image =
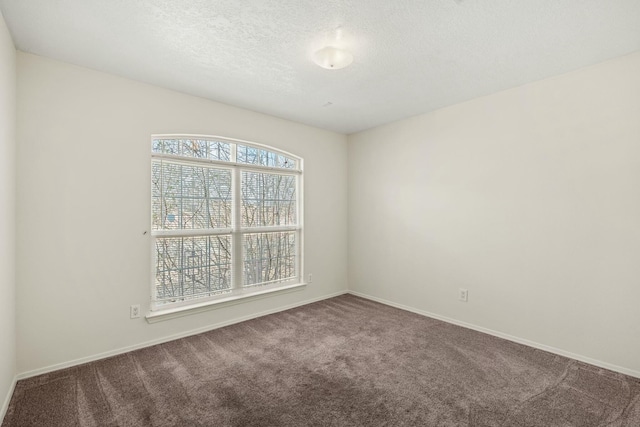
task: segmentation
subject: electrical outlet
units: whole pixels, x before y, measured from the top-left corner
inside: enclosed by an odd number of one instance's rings
[[[134,304],[136,305],[131,305],[130,310],[130,318],[132,319],[139,318],[140,316],[140,305],[138,304]]]
[[[312,275],[313,276],[310,272],[310,274],[308,274],[308,282],[306,283],[312,283],[313,279]]]
[[[468,290],[466,289],[460,288],[459,291],[459,300],[465,302],[469,301],[468,300]]]

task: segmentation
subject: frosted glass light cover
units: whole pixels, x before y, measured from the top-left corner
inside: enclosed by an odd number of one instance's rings
[[[353,55],[348,51],[329,46],[315,52],[313,56],[314,62],[321,67],[334,70],[344,68],[351,64],[353,61]]]

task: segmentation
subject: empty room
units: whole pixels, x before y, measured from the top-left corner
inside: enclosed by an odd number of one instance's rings
[[[201,1],[0,0],[0,423],[3,427],[26,426],[541,426],[640,427],[640,2],[636,0],[511,0],[301,1],[219,0]]]

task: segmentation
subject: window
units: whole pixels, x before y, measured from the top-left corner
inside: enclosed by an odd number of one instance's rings
[[[152,310],[157,310],[189,305],[236,295],[246,295],[301,283],[302,273],[302,160],[290,154],[271,148],[248,142],[215,137],[165,135],[152,137],[151,168],[153,282],[152,287]]]

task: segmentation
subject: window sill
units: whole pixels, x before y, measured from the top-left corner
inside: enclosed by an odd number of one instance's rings
[[[270,296],[287,293],[304,289],[308,283],[299,283],[255,292],[248,294],[235,295],[219,299],[198,303],[192,305],[158,310],[150,312],[145,316],[148,323],[154,323],[194,314],[215,309],[222,308],[250,301],[264,298]]]

